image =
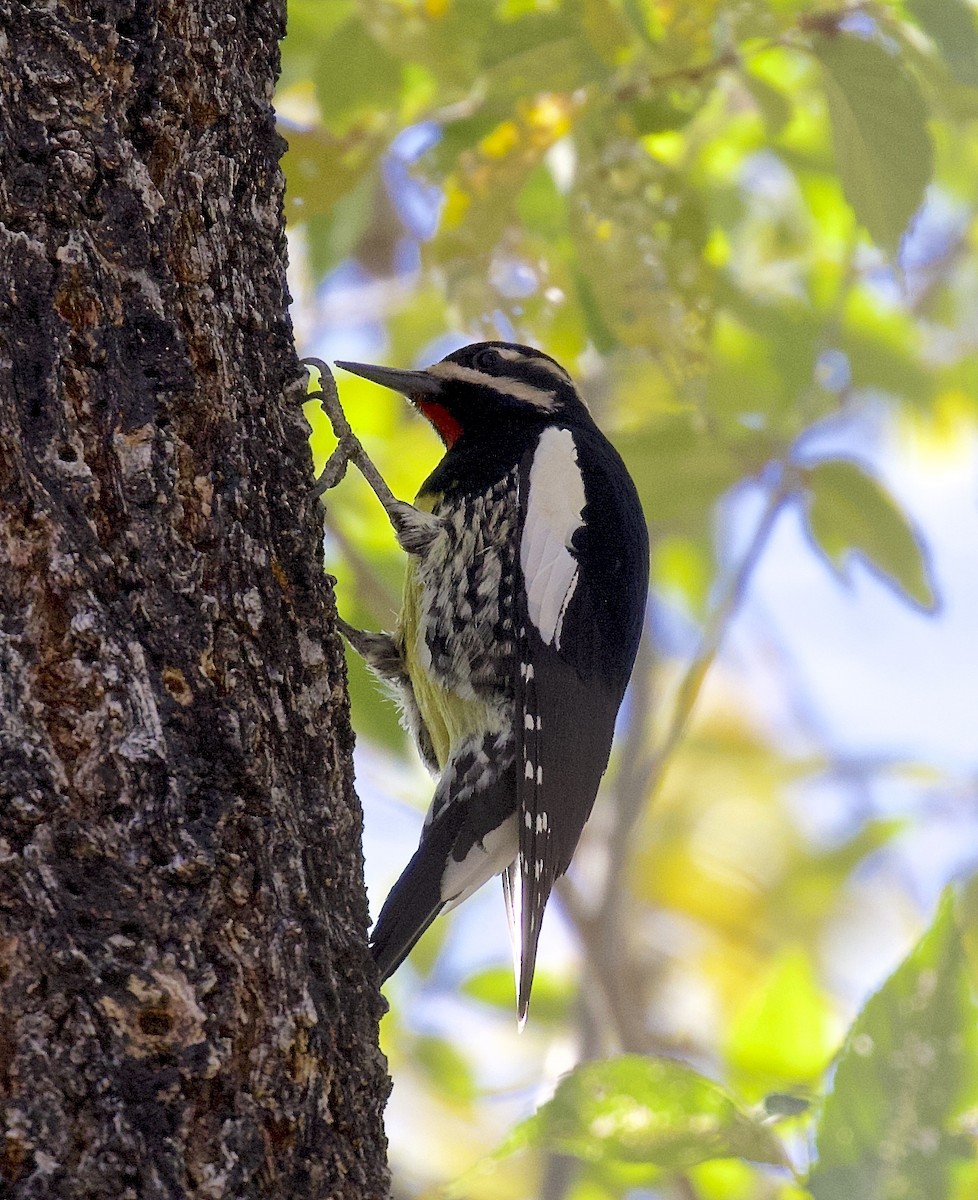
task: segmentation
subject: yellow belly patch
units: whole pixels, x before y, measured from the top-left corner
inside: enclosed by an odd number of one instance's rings
[[[453,747],[470,734],[486,728],[488,713],[487,705],[482,700],[462,697],[438,683],[430,674],[430,657],[425,646],[421,644],[420,622],[423,587],[418,577],[418,559],[409,555],[405,578],[399,632],[403,640],[405,664],[419,712],[429,734],[439,768],[443,769],[450,758]],[[441,497],[436,494],[420,495],[414,503],[417,508],[430,512]]]

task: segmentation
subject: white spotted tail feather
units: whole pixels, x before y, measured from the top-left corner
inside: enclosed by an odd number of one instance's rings
[[[516,718],[518,822],[520,844],[518,897],[512,871],[503,878],[512,925],[518,924],[518,947],[514,942],[520,1022],[526,1018],[544,909],[556,879],[567,870],[592,806],[609,757],[615,720],[634,660],[644,612],[648,546],[639,501],[619,456],[593,425],[573,429],[554,426],[544,429],[535,448],[521,463],[520,606]]]

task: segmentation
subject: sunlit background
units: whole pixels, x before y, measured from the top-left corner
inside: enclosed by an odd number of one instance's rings
[[[820,1110],[846,1030],[932,922],[944,887],[978,872],[978,16],[971,0],[880,0],[839,5],[785,0],[291,0],[277,105],[285,138],[293,314],[300,354],[424,366],[468,341],[499,337],[539,345],[573,372],[632,471],[645,505],[654,551],[647,641],[620,721],[616,753],[569,877],[548,910],[528,1028],[517,1035],[510,951],[500,888],[494,884],[432,928],[390,984],[382,1040],[395,1084],[387,1116],[395,1195],[590,1199],[964,1200],[978,1193],[967,1113],[978,1078],[953,1078],[939,1054],[917,1065],[913,1078],[945,1095],[915,1134],[900,1134],[924,1166],[884,1150],[900,1084],[882,1073],[878,1093],[852,1070],[903,975],[864,1013],[836,1079],[837,1109]],[[578,1062],[625,1054],[675,1059],[730,1089],[757,1140],[702,1154],[694,1137],[641,1153],[580,1115],[518,1127]],[[415,846],[432,787],[390,704],[352,656],[350,673],[369,898],[374,915]],[[403,563],[381,508],[354,471],[326,499],[326,554],[345,618],[368,629],[393,627]],[[410,498],[439,457],[439,441],[399,397],[338,371],[345,413],[397,495]],[[875,1148],[872,1191],[833,1140],[849,1077],[869,1108],[861,1119]],[[317,468],[335,444],[317,404],[308,404]],[[795,1171],[769,1162],[765,1116],[787,1113],[775,1131]],[[945,927],[940,923],[913,963],[936,971]],[[975,954],[978,938],[959,912],[965,945]]]

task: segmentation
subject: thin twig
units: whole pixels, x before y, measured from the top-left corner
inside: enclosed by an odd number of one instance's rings
[[[539,1188],[539,1200],[563,1200],[580,1173],[582,1163],[578,1158],[557,1152],[551,1152],[546,1159],[541,1174],[541,1180]]]
[[[796,492],[799,483],[790,456],[780,466],[780,476],[771,493],[751,541],[737,569],[731,576],[705,630],[699,651],[687,670],[680,685],[670,724],[660,746],[653,756],[650,783],[649,800],[656,794],[665,772],[665,767],[684,735],[707,673],[715,658],[730,622],[745,595],[751,576],[759,561],[775,523],[786,501]]]
[[[714,58],[701,63],[678,68],[656,75],[652,75],[621,87],[615,92],[615,99],[620,102],[625,102],[646,96],[652,92],[684,82],[695,83],[721,71],[739,65],[739,56],[733,51],[725,51]]]
[[[730,48],[703,62],[680,67],[628,83],[617,89],[615,99],[620,102],[628,102],[683,83],[698,83],[725,70],[741,67],[745,58],[749,58],[786,44],[783,37],[765,39],[752,46],[746,53]],[[857,0],[853,3],[801,17],[793,28],[800,33],[830,35],[836,33],[844,21],[861,13],[875,13],[880,9],[876,0]]]

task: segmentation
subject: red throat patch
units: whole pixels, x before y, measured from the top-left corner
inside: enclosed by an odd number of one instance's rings
[[[445,443],[446,447],[450,449],[463,432],[462,425],[449,412],[445,407],[437,402],[421,399],[416,406],[434,427]]]

